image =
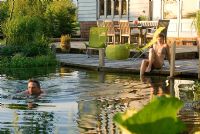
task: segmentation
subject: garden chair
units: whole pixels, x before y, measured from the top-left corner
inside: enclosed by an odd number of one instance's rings
[[[124,40],[125,36],[126,38],[127,36],[129,45],[131,42],[131,36],[138,37],[139,37],[139,31],[135,30],[137,29],[132,29],[132,31],[128,20],[121,20],[119,21],[120,33],[120,43],[125,43]]]
[[[166,28],[164,27],[160,27],[157,29],[156,30],[153,35],[153,37],[150,42],[147,43],[144,47],[140,48],[136,48],[137,52],[138,51],[132,58],[134,58],[133,62],[134,61],[135,61],[141,57],[141,56],[147,52],[149,48],[153,46],[153,44],[155,44],[157,40],[158,39],[156,39],[159,34]]]
[[[97,20],[97,27],[104,27],[104,23],[103,20]]]
[[[147,29],[146,38],[147,39],[152,39],[154,35],[154,33],[157,28],[161,27],[165,27],[165,29],[161,32],[165,35],[164,39],[166,43],[167,41],[167,33],[168,27],[170,20],[161,20],[161,18],[158,22],[158,24],[156,28],[156,29]]]
[[[89,49],[93,49],[104,48],[106,47],[107,33],[107,29],[104,27],[92,27],[90,28],[89,39],[89,43],[84,43],[86,48],[86,53],[89,59],[89,56],[90,58]]]
[[[116,37],[120,35],[119,29],[115,28],[114,22],[111,20],[105,20],[103,26],[107,28],[107,36],[108,40],[107,41],[110,45],[112,42],[114,45],[116,41]],[[112,39],[112,41],[110,41],[110,36]]]

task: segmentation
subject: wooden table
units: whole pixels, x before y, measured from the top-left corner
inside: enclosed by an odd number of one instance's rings
[[[146,40],[146,39],[145,35],[147,30],[149,29],[147,28],[152,28],[156,26],[148,26],[136,25],[132,23],[130,23],[130,28],[131,30],[136,29],[140,30],[139,31],[138,44],[138,46],[142,46],[142,39]],[[145,30],[144,37],[143,36],[143,30]],[[146,43],[147,42],[144,42],[144,46]]]

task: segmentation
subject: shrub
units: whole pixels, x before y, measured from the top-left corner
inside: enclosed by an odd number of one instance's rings
[[[0,55],[6,57],[12,56],[16,53],[20,52],[21,50],[20,46],[2,46],[2,48],[0,50]]]
[[[30,44],[33,42],[35,42],[37,40],[38,36],[40,36],[44,34],[43,31],[43,26],[40,19],[37,17],[33,17],[23,16],[25,17],[20,17],[14,18],[11,20],[7,20],[5,24],[4,22],[3,29],[3,31],[6,36],[7,40],[7,44],[12,45],[21,45],[19,46]]]
[[[22,53],[18,53],[16,54],[12,57],[1,57],[0,60],[0,68],[7,68],[5,67],[12,68],[18,68],[31,67],[35,67],[50,66],[55,65],[57,64],[56,57],[53,55],[45,55],[33,57],[26,57],[21,54]]]
[[[13,19],[18,18],[21,16],[27,16],[37,18],[39,18],[41,22],[40,24],[43,25],[45,29],[43,29],[44,33],[48,35],[48,36],[59,37],[63,34],[72,34],[75,29],[76,25],[76,8],[74,4],[69,0],[62,0],[58,1],[48,0],[43,1],[39,0],[18,0],[14,1],[14,5],[12,0],[7,0],[7,1],[0,5],[0,13],[1,11],[0,18],[0,22],[2,22],[8,18],[11,13],[13,14],[9,17]]]
[[[47,32],[49,36],[58,37],[59,37],[63,34],[71,34],[74,32],[76,17],[76,8],[74,4],[69,0],[63,0],[61,1],[54,1],[50,3],[47,7],[47,9],[45,13],[45,17],[47,21]]]
[[[46,9],[46,5],[49,3],[39,0],[15,0],[14,4],[13,13],[13,17],[24,16],[28,16],[43,17],[44,13]],[[12,1],[8,1],[10,8],[11,10],[13,5],[12,2]]]
[[[9,8],[8,4],[3,2],[3,3],[0,4],[0,24],[2,24],[2,22],[6,20],[9,16]]]

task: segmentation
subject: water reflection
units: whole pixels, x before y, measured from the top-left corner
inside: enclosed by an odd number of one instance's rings
[[[155,97],[157,97],[165,95],[170,95],[170,88],[169,83],[167,83],[166,79],[164,79],[161,77],[157,77],[153,76],[155,77],[146,77],[144,78],[146,83],[149,83],[151,88],[150,87],[151,91],[150,100],[151,100]]]

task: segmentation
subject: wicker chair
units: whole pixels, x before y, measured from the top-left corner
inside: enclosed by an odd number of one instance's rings
[[[139,35],[139,31],[140,30],[136,29],[131,30],[130,25],[128,20],[121,20],[119,21],[120,33],[120,43],[125,43],[124,38],[127,37],[128,38],[128,42],[130,45],[131,41],[131,36],[138,37]]]
[[[103,26],[107,28],[107,36],[108,40],[107,38],[107,43],[111,44],[111,43],[115,44],[116,42],[116,37],[120,35],[120,33],[118,29],[116,28],[115,27],[114,22],[111,20],[105,20],[103,25],[105,25]],[[110,36],[112,40],[110,42]]]
[[[159,20],[158,23],[157,27],[155,27],[157,28],[149,31],[151,32],[148,32],[147,30],[146,37],[148,39],[152,39],[154,35],[153,33],[154,33],[156,29],[157,29],[160,27],[165,27],[165,29],[160,33],[163,33],[165,35],[164,39],[166,43],[167,41],[167,33],[168,27],[170,20]]]

